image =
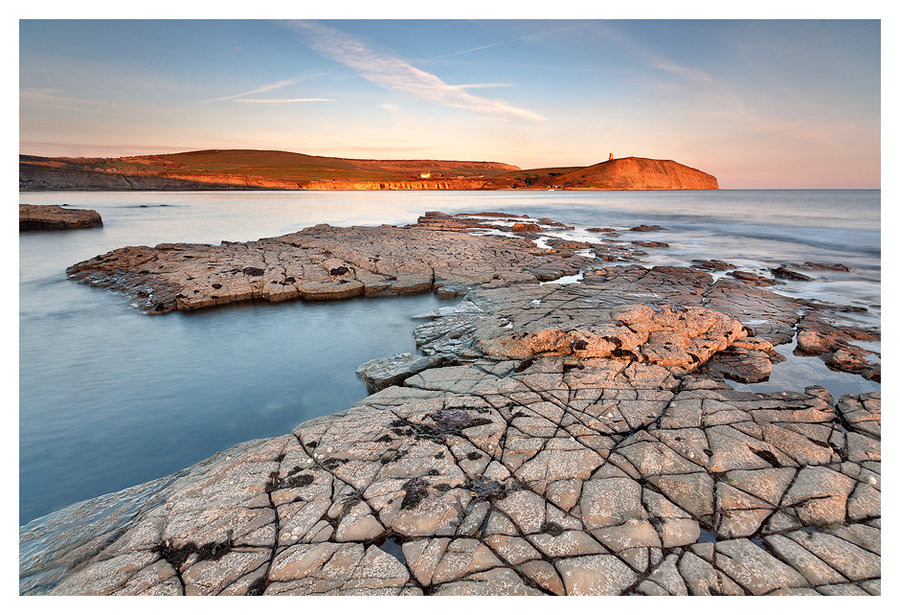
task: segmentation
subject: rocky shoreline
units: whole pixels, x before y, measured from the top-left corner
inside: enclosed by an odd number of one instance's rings
[[[735,390],[728,382],[763,382],[783,358],[774,347],[796,339],[798,352],[819,356],[829,368],[880,380],[878,359],[858,343],[879,339],[879,332],[846,322],[849,307],[787,297],[749,279],[711,274],[698,267],[643,267],[633,243],[607,233],[592,242],[571,242],[547,235],[562,223],[489,212],[455,216],[431,212],[409,227],[318,227],[258,242],[123,248],[70,267],[71,279],[122,291],[146,312],[188,311],[236,301],[316,300],[432,291],[462,298],[459,304],[422,315],[414,333],[421,356],[397,356],[366,363],[359,372],[374,393],[344,412],[304,422],[290,434],[238,445],[175,475],[68,507],[20,528],[20,592],[27,594],[621,595],[880,595],[880,393],[862,393],[835,399],[816,382],[798,383],[794,391],[759,393]],[[551,283],[564,277],[581,277],[577,284]],[[707,262],[720,275],[728,263]]]
[[[20,231],[49,230],[56,230],[90,228],[102,226],[101,216],[95,210],[73,209],[65,209],[59,206],[51,205],[32,205],[20,204],[19,209]]]

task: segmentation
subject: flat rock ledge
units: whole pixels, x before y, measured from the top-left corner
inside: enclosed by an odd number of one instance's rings
[[[53,205],[33,205],[19,204],[20,231],[45,230],[56,230],[88,228],[103,226],[101,217],[95,210],[71,209]]]
[[[495,218],[489,224],[476,219],[454,218],[432,211],[432,217],[423,217],[420,224],[404,227],[389,226],[336,228],[323,223],[296,233],[244,243],[224,242],[218,246],[202,244],[164,244],[121,248],[67,268],[68,277],[95,286],[113,288],[131,296],[138,307],[154,315],[176,310],[189,311],[223,304],[248,301],[333,300],[361,296],[386,296],[436,292],[443,296],[462,296],[472,287],[502,287],[514,284],[552,280],[576,274],[594,258],[564,250],[538,248],[534,241],[523,236],[477,235],[470,231],[510,229],[517,223],[512,219],[504,226]],[[626,260],[632,251],[615,245],[606,250],[622,256],[610,257]]]
[[[881,571],[880,393],[845,395],[836,403],[826,389],[813,383],[798,391],[759,393],[734,390],[724,379],[728,373],[760,378],[781,357],[772,346],[793,339],[809,319],[808,306],[761,288],[683,268],[652,268],[629,265],[591,271],[580,285],[520,283],[513,287],[473,289],[459,305],[426,314],[414,334],[422,352],[444,360],[376,393],[346,411],[303,423],[290,434],[241,444],[168,478],[68,507],[20,528],[20,591],[25,594],[208,595],[879,595]],[[824,327],[832,313],[823,307],[814,327]]]
[[[482,333],[486,353],[513,357],[550,352],[572,344],[580,357],[599,357],[638,352],[665,353],[670,364],[692,369],[725,347],[700,336],[691,344],[696,326],[732,327],[731,335],[753,335],[771,344],[787,344],[796,338],[796,353],[821,357],[831,369],[858,374],[880,382],[880,355],[858,344],[880,340],[880,333],[847,318],[862,308],[789,298],[763,289],[773,280],[752,274],[716,280],[702,269],[719,261],[700,262],[697,268],[673,267],[646,268],[635,264],[645,253],[633,250],[630,244],[610,238],[593,242],[571,241],[547,234],[573,228],[555,220],[493,212],[451,215],[428,211],[415,225],[340,228],[322,224],[291,234],[244,243],[200,244],[164,244],[121,248],[68,267],[69,278],[89,285],[117,290],[130,297],[134,306],[150,314],[203,309],[236,302],[305,300],[313,301],[437,292],[442,297],[464,296],[471,290],[494,290],[507,299],[506,311],[520,312],[524,320],[504,316],[500,308],[494,314],[492,327]],[[749,372],[750,363],[723,356],[716,366],[731,379],[753,382],[766,378],[765,361]],[[575,275],[583,277],[573,303],[561,295],[540,307],[543,297],[558,287],[550,282]],[[648,304],[639,310],[661,312],[635,329],[623,311],[623,319],[609,319],[609,311],[631,304]],[[679,335],[653,331],[673,317],[696,321]],[[597,330],[582,317],[599,317],[589,310],[601,301],[606,308],[599,318],[608,324]],[[711,308],[732,318],[711,324],[695,310]],[[732,354],[759,356],[760,347],[733,346]],[[537,336],[530,334],[538,314],[544,314]],[[520,290],[514,296],[502,290],[513,286]],[[747,333],[741,334],[734,321],[744,324]],[[386,384],[374,380],[368,384],[375,389]],[[552,328],[553,323],[566,324],[565,331]],[[744,374],[730,368],[741,363]],[[768,346],[763,352],[778,360]],[[582,329],[567,326],[577,321]],[[424,354],[437,354],[426,346]]]

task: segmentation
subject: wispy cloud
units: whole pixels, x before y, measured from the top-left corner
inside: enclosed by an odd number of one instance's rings
[[[326,98],[280,98],[276,99],[244,98],[239,98],[234,100],[234,102],[241,103],[262,103],[271,104],[294,103],[321,102],[334,102],[334,99]]]
[[[209,103],[233,101],[234,102],[307,102],[330,101],[333,99],[313,98],[291,98],[265,99],[253,98],[255,95],[269,92],[315,79],[332,75],[332,71],[317,71],[307,73],[286,79],[262,85],[256,88],[238,93],[202,101],[204,104]]]
[[[213,99],[207,100],[202,102],[208,103],[228,101],[267,92],[297,83],[298,79],[289,79],[263,85],[257,88],[248,91]]]
[[[106,101],[74,97],[63,94],[61,90],[53,88],[23,88],[20,92],[20,103],[24,111],[28,106],[57,108],[83,112],[105,113],[120,108],[119,104]]]
[[[433,57],[423,61],[428,62],[471,53],[507,44],[523,41],[577,28],[581,28],[590,25],[590,21],[573,24],[541,31],[511,39],[490,43]]]
[[[512,117],[534,121],[544,120],[542,116],[532,111],[515,106],[504,101],[476,96],[465,90],[480,87],[498,87],[498,84],[480,84],[450,85],[435,75],[419,69],[402,59],[373,51],[361,42],[338,30],[313,22],[291,22],[294,27],[305,34],[311,46],[323,55],[355,70],[365,79],[383,88],[406,93],[418,98],[477,113],[504,118]]]
[[[486,88],[507,87],[511,87],[515,84],[505,83],[473,83],[471,84],[449,85],[448,87],[452,88],[461,89],[482,89]]]

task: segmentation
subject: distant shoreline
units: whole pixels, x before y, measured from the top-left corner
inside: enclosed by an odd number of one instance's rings
[[[589,166],[561,167],[523,170],[515,166],[496,162],[417,160],[360,160],[322,157],[288,152],[248,150],[209,150],[196,152],[115,158],[54,158],[20,155],[20,191],[183,190],[299,190],[322,191],[345,190],[445,190],[717,190],[718,182],[714,176],[674,161],[634,157],[614,158]]]

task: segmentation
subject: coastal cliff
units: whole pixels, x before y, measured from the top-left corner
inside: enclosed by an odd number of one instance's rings
[[[321,181],[309,182],[302,187],[306,190],[474,190],[495,189],[488,180],[480,179],[450,179],[448,180],[426,180],[394,181]]]
[[[538,190],[681,190],[718,189],[715,176],[673,161],[632,157],[608,161],[590,166],[523,170],[515,166],[496,162],[417,160],[361,160],[322,157],[288,152],[248,150],[207,150],[187,153],[117,158],[52,158],[20,155],[20,191],[62,190],[78,191],[105,190],[485,190],[525,189]]]
[[[629,157],[620,159],[611,160],[557,177],[555,181],[571,189],[608,190],[677,190],[718,189],[718,182],[714,176],[671,160],[658,160],[643,158]]]
[[[152,191],[261,189],[269,186],[255,186],[246,182],[237,183],[236,177],[225,177],[226,181],[215,181],[220,178],[206,177],[195,179],[158,175],[152,176],[110,172],[104,172],[66,167],[61,168],[35,165],[20,161],[19,191]],[[298,189],[294,187],[278,186],[282,189]]]

